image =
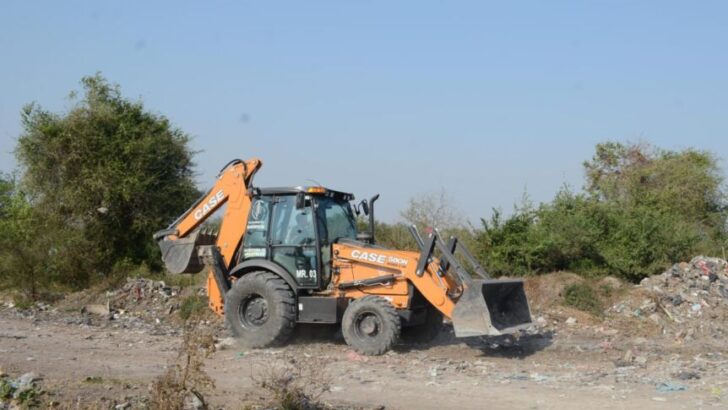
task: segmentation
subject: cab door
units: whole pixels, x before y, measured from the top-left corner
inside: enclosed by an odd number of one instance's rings
[[[287,195],[274,197],[270,234],[271,260],[282,266],[294,277],[301,288],[318,288],[320,283],[320,274],[318,238],[314,221],[314,215],[311,199],[306,199],[304,208],[296,209],[296,195]]]

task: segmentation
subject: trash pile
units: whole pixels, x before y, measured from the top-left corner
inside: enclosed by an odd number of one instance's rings
[[[166,285],[165,281],[158,281],[142,278],[127,278],[126,284],[119,289],[107,293],[112,308],[119,310],[128,310],[149,311],[149,309],[160,309],[168,311],[173,308],[176,303],[181,291],[180,287]]]
[[[156,332],[166,333],[173,332],[179,317],[177,313],[184,302],[183,291],[180,286],[169,286],[163,281],[154,280],[143,278],[127,278],[123,286],[93,298],[94,303],[87,303],[82,307],[81,312],[87,324],[96,323],[98,319],[102,319],[99,324],[115,327],[133,328],[154,327]],[[204,289],[190,289],[184,292],[204,293]]]
[[[622,315],[649,319],[662,328],[665,334],[672,333],[677,340],[689,341],[699,334],[703,336],[711,336],[722,340],[728,333],[728,262],[724,259],[697,256],[688,263],[684,262],[677,264],[662,274],[643,279],[639,287],[645,291],[642,299],[627,301],[614,306],[609,310]]]
[[[142,278],[127,278],[126,283],[120,288],[105,293],[106,303],[86,305],[83,309],[84,312],[107,317],[111,320],[117,320],[126,316],[132,316],[152,320],[171,315],[174,311],[179,309],[180,303],[179,298],[181,291],[180,287],[166,285],[164,281],[158,281]]]

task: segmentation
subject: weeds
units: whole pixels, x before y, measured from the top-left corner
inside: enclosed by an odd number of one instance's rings
[[[0,399],[4,399],[3,400],[12,398],[15,389],[8,380],[4,379],[0,379]]]
[[[15,409],[25,409],[34,408],[40,406],[40,397],[43,393],[31,380],[23,384],[22,379],[14,380],[5,376],[0,378],[0,409],[10,408]]]
[[[187,320],[185,327],[182,344],[175,362],[166,373],[161,376],[153,383],[150,401],[150,408],[156,410],[181,410],[188,407],[189,403],[195,403],[192,407],[201,408],[207,408],[202,392],[215,387],[211,378],[204,370],[204,361],[214,350],[214,339],[211,329],[200,326],[201,320]]]
[[[183,274],[168,274],[164,275],[160,275],[160,280],[162,280],[169,286],[177,286],[183,288],[191,287],[196,286],[205,286],[207,277],[202,274],[195,275]]]
[[[179,313],[180,317],[185,321],[186,321],[192,316],[202,312],[206,310],[207,306],[207,298],[196,295],[185,298],[181,305]]]
[[[587,283],[575,283],[565,288],[564,293],[564,303],[568,306],[599,316],[603,314],[603,308],[600,299],[592,287],[592,286]]]
[[[608,299],[609,298],[610,298],[614,295],[615,291],[615,289],[611,286],[607,284],[602,284],[599,286],[599,290],[601,294],[601,295]]]
[[[102,377],[98,376],[89,376],[84,379],[84,382],[92,384],[100,384],[104,381]]]
[[[13,301],[16,309],[21,310],[27,310],[33,307],[33,301],[30,299],[24,296],[20,295],[16,295]]]
[[[327,377],[323,376],[320,367],[310,366],[305,365],[292,359],[289,363],[282,366],[272,366],[263,371],[261,376],[253,379],[266,395],[258,406],[252,406],[248,408],[258,408],[282,410],[311,410],[328,409],[332,408],[320,401],[321,396],[330,390],[330,383]]]

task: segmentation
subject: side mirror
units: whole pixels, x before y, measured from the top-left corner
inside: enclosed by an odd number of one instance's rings
[[[360,202],[360,207],[364,213],[365,215],[369,215],[369,205],[366,199],[365,199]]]
[[[296,201],[295,205],[296,209],[303,209],[305,206],[305,194],[302,192],[298,192],[296,196]]]

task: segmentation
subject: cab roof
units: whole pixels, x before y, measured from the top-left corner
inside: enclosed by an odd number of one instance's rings
[[[354,194],[334,190],[319,186],[297,186],[295,187],[255,187],[254,190],[256,195],[294,195],[301,192],[310,195],[317,195],[350,201],[355,199]]]

